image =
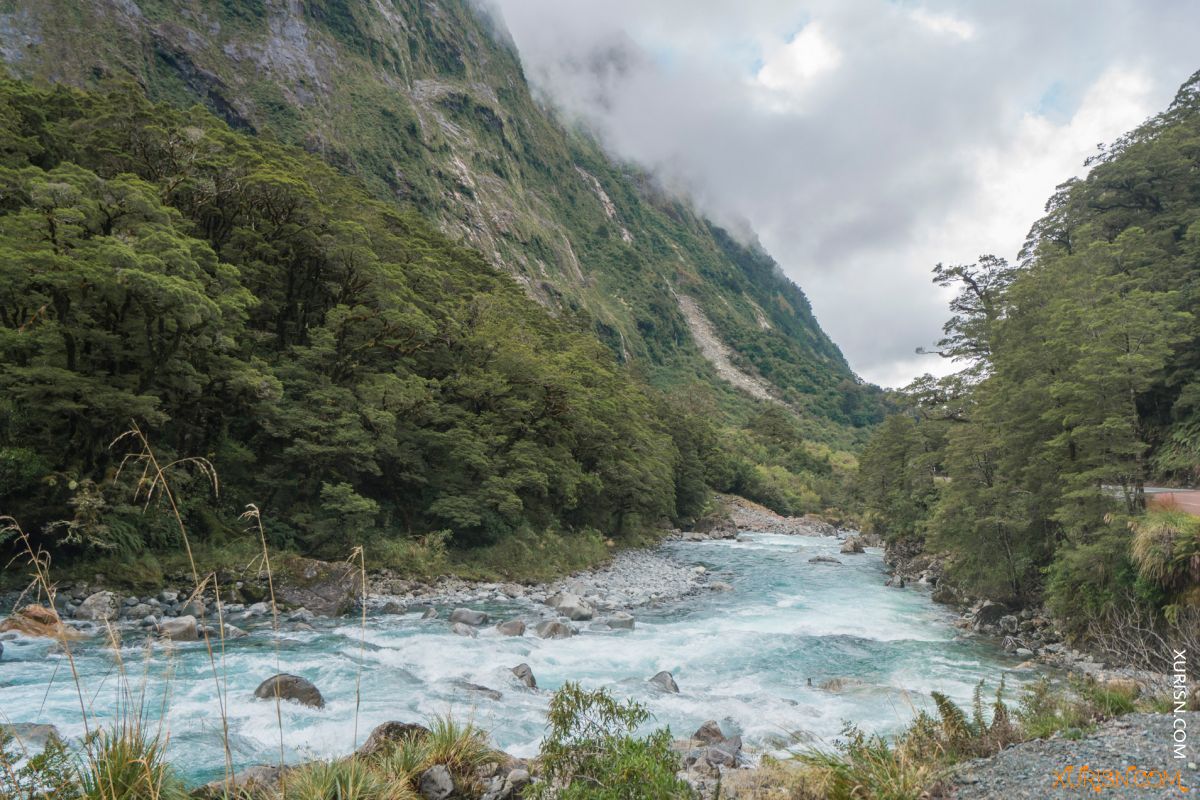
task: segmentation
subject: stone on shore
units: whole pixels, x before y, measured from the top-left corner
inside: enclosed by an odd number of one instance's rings
[[[537,688],[536,680],[531,668],[527,663],[521,663],[510,670],[518,680],[527,687],[533,689]]]
[[[108,591],[99,591],[92,594],[80,603],[74,614],[75,619],[100,622],[113,620],[117,618],[119,611],[119,603],[115,594]]]
[[[273,699],[277,697],[281,700],[294,701],[306,706],[317,708],[323,708],[325,704],[324,698],[315,685],[305,678],[290,674],[278,674],[260,683],[253,695],[260,699]]]
[[[649,680],[650,683],[663,691],[670,693],[679,693],[679,688],[670,672],[666,671],[660,671]]]
[[[510,619],[497,624],[496,629],[502,634],[506,636],[523,636],[526,629],[525,623],[519,619]]]
[[[706,720],[692,735],[692,739],[699,741],[705,744],[712,744],[725,741],[725,737],[722,732],[718,723],[714,720]]]
[[[449,618],[451,623],[460,623],[476,627],[484,625],[488,622],[489,616],[485,613],[466,608],[457,608],[451,614]]]
[[[278,602],[282,605],[292,607],[302,606],[320,616],[341,616],[352,610],[361,599],[362,587],[361,573],[355,566],[344,563],[331,563],[298,556],[286,556],[279,559],[275,575],[275,591]]]
[[[421,773],[418,783],[418,788],[421,795],[426,800],[444,800],[454,793],[455,785],[450,771],[443,765],[435,765]]]
[[[277,765],[255,765],[235,774],[228,783],[222,778],[210,782],[192,791],[191,797],[200,800],[223,800],[228,797],[257,797],[262,794],[273,796],[280,784],[284,771]]]
[[[424,726],[416,723],[409,723],[397,721],[387,721],[377,726],[372,730],[364,744],[355,753],[360,756],[370,756],[404,740],[418,740],[430,734],[430,730]]]
[[[575,630],[568,624],[560,620],[546,620],[535,625],[535,631],[540,638],[547,639],[559,639],[568,638],[575,635]]]

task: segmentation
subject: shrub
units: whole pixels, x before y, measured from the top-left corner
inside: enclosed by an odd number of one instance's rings
[[[605,690],[585,691],[577,683],[566,683],[552,698],[548,715],[548,732],[540,751],[543,782],[534,786],[529,797],[559,800],[672,800],[691,796],[691,788],[677,777],[678,759],[670,749],[670,731],[662,728],[644,738],[633,736],[635,730],[652,718],[645,707],[631,700],[622,704]]]

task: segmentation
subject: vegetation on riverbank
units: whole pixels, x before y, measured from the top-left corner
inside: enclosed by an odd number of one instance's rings
[[[950,578],[968,592],[1018,605],[1045,602],[1071,634],[1083,638],[1113,614],[1146,613],[1153,634],[1168,638],[1176,621],[1200,605],[1200,537],[1186,515],[1147,511],[1144,488],[1154,480],[1189,484],[1200,478],[1200,428],[1196,425],[1200,386],[1200,293],[1195,264],[1200,251],[1200,185],[1195,164],[1200,141],[1200,72],[1183,85],[1171,107],[1098,154],[1087,177],[1064,184],[1050,201],[1047,216],[1034,225],[1017,266],[988,255],[971,265],[937,266],[934,282],[957,291],[938,351],[965,367],[951,378],[918,380],[906,392],[909,408],[885,421],[862,453],[858,482],[866,523],[892,540],[921,539],[927,550],[948,554]]]
[[[313,157],[266,139],[237,133],[206,112],[150,104],[132,88],[101,95],[4,81],[0,88],[5,199],[0,209],[0,390],[0,501],[37,541],[65,560],[87,558],[87,569],[152,576],[177,567],[182,543],[169,513],[139,501],[141,475],[121,466],[128,452],[117,438],[134,421],[153,438],[163,464],[175,464],[179,504],[199,551],[218,558],[249,548],[236,518],[250,502],[262,509],[270,546],[335,559],[362,545],[374,566],[532,579],[594,563],[605,555],[604,539],[634,543],[670,520],[685,524],[707,512],[710,489],[744,493],[786,512],[813,511],[834,501],[851,457],[811,440],[793,413],[769,406],[738,423],[717,412],[700,389],[686,402],[659,392],[617,361],[577,320],[554,317],[474,252],[452,244],[416,215],[379,201]]]

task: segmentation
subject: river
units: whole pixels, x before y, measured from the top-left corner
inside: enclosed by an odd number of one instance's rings
[[[866,729],[888,732],[900,728],[936,689],[967,703],[980,678],[990,686],[1017,663],[990,644],[964,636],[952,624],[956,614],[931,602],[926,591],[885,587],[881,552],[840,556],[836,539],[751,533],[732,540],[664,545],[668,557],[707,567],[710,574],[735,586],[733,592],[707,592],[637,612],[633,631],[592,631],[582,622],[580,636],[559,640],[502,636],[488,626],[475,639],[452,634],[444,618],[423,621],[418,614],[368,616],[364,635],[358,619],[315,620],[312,630],[283,630],[277,670],[306,676],[319,687],[328,705],[320,711],[285,702],[281,713],[288,762],[348,754],[380,721],[416,721],[448,713],[486,728],[497,746],[519,757],[536,754],[550,692],[571,679],[641,701],[678,736],[686,736],[706,719],[717,719],[727,734],[740,733],[751,748],[776,749],[797,742],[830,741],[851,721]],[[276,671],[276,648],[268,626],[226,644],[217,658],[217,681],[203,643],[147,647],[143,636],[128,635],[118,653],[97,640],[72,644],[85,700],[97,719],[110,718],[119,702],[130,695],[152,720],[165,708],[170,758],[191,783],[221,775],[224,767],[218,689],[225,695],[235,768],[278,760],[279,734],[274,703],[251,698],[256,685]],[[8,722],[51,722],[68,736],[82,735],[79,701],[66,659],[50,641],[20,638],[6,642],[0,669],[0,711]],[[480,607],[497,617],[536,616],[527,600]],[[667,695],[646,683],[660,669],[672,672],[681,692]],[[540,689],[520,687],[508,670],[522,661],[531,665]],[[498,700],[463,687],[464,681],[500,691]],[[817,554],[839,558],[841,565],[808,562]],[[845,684],[836,692],[820,686],[836,677]],[[356,682],[360,687],[356,724]]]

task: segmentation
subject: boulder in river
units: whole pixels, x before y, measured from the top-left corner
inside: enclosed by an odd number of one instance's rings
[[[519,619],[510,619],[497,624],[496,628],[502,634],[506,636],[523,636],[526,628],[525,623]]]
[[[418,791],[425,800],[444,800],[454,793],[455,787],[452,775],[446,766],[438,764],[423,771],[418,779]]]
[[[294,701],[310,707],[323,708],[325,704],[323,697],[315,685],[305,678],[290,674],[278,674],[260,683],[253,695],[260,699],[273,699],[277,697],[281,700]]]
[[[477,633],[474,627],[462,622],[454,622],[450,628],[451,632],[455,634],[472,638],[476,637]]]
[[[7,618],[0,622],[0,633],[9,632],[19,633],[31,637],[60,638],[74,639],[82,637],[81,633],[64,625],[56,611],[48,607],[36,604],[30,604],[14,612]]]
[[[484,625],[489,621],[489,617],[486,613],[464,608],[457,608],[451,614],[449,619],[451,623],[461,623],[476,627]]]
[[[618,611],[607,617],[606,622],[609,628],[616,629],[633,629],[635,626],[635,618],[631,615],[625,612]]]
[[[568,638],[575,635],[575,630],[568,624],[560,620],[546,620],[539,623],[535,626],[535,631],[540,638],[547,639],[557,639]]]
[[[197,629],[197,620],[193,615],[184,616],[164,619],[158,626],[158,631],[161,636],[172,641],[194,641],[198,640]]]
[[[369,756],[406,740],[419,740],[430,734],[430,730],[421,724],[396,721],[387,721],[377,726],[372,730],[365,743],[355,753],[360,756]]]
[[[825,556],[818,556],[808,559],[809,563],[820,564],[834,564],[839,565],[843,563],[837,559],[829,556]]]
[[[19,749],[34,755],[42,751],[52,738],[62,739],[61,735],[58,729],[53,724],[25,723],[0,724],[0,730],[15,739]]]
[[[80,603],[74,614],[75,619],[93,621],[109,621],[117,618],[119,611],[119,601],[114,593],[107,591],[99,591],[90,595]]]
[[[462,680],[458,680],[454,684],[467,691],[484,696],[492,700],[499,701],[503,697],[502,693],[489,687]]]
[[[527,663],[521,663],[510,670],[518,680],[527,687],[533,689],[537,688],[536,680],[531,668]]]
[[[679,688],[669,671],[660,671],[649,680],[650,683],[663,691],[670,693],[679,693]]]
[[[842,544],[840,551],[843,554],[861,554],[865,552],[862,540],[857,536],[849,536]]]

